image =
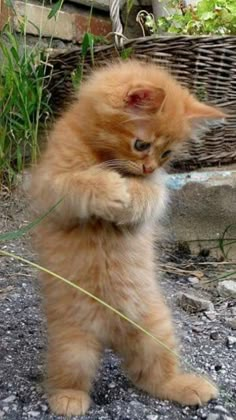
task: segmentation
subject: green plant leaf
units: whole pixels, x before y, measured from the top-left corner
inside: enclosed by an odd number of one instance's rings
[[[48,13],[48,18],[49,20],[54,17],[56,18],[56,17],[58,13],[61,9],[63,5],[64,1],[65,0],[58,0],[53,6],[49,14]]]
[[[202,14],[201,17],[202,20],[206,20],[213,19],[215,15],[214,16],[214,12],[206,12]]]
[[[20,59],[19,56],[19,55],[16,48],[12,47],[11,49],[11,53],[16,62],[17,63],[18,63]]]
[[[152,19],[147,19],[146,24],[152,33],[156,33],[161,30],[166,32],[187,34],[192,35],[215,34],[223,35],[227,34],[236,35],[236,4],[235,0],[201,0],[194,5],[189,5],[185,7],[185,13],[181,14],[178,7],[178,1],[173,0],[168,3],[172,6],[173,11],[170,16],[158,18],[156,22]]]
[[[83,68],[81,64],[79,65],[78,65],[77,69],[72,72],[71,76],[72,82],[74,89],[78,89],[81,83],[83,75]]]
[[[10,8],[14,8],[14,5],[12,0],[4,0],[5,5]]]
[[[120,53],[120,57],[124,60],[130,59],[129,58],[132,56],[133,52],[133,48],[131,47],[130,47],[123,49]]]
[[[88,50],[90,51],[91,59],[93,66],[94,64],[94,37],[92,33],[86,32],[83,38],[82,45],[82,56],[85,58],[88,52]]]
[[[131,11],[134,4],[134,0],[127,0],[126,9],[127,7],[127,13],[128,15]]]

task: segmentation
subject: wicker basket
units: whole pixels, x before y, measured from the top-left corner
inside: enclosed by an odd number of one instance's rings
[[[200,141],[191,143],[185,150],[180,160],[173,163],[175,167],[182,170],[200,167],[227,164],[236,162],[236,36],[199,36],[195,37],[185,36],[153,36],[125,41],[123,47],[131,49],[131,56],[141,60],[151,61],[167,68],[182,84],[186,86],[202,100],[219,106],[226,110],[230,116],[225,124],[210,130]],[[63,108],[73,92],[71,77],[71,72],[77,68],[81,59],[81,47],[77,49],[51,57],[49,61],[53,68],[51,80],[49,84],[49,88],[52,94],[52,105],[57,111]],[[96,46],[94,53],[94,59],[96,66],[100,66],[119,56],[119,50],[114,45]],[[85,76],[92,70],[92,64],[89,56],[85,63],[84,70]]]

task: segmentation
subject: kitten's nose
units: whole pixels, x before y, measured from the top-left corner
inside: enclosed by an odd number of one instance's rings
[[[149,174],[153,172],[154,172],[155,168],[151,166],[143,165],[143,173],[145,174]]]

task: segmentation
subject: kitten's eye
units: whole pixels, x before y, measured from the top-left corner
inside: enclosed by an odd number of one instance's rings
[[[151,144],[138,139],[135,142],[134,147],[136,150],[141,152],[149,149],[151,145]]]
[[[164,159],[168,157],[171,153],[171,150],[166,150],[161,156],[162,159]]]

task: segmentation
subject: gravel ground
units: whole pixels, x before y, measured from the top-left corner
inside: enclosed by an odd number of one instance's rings
[[[177,328],[181,341],[182,360],[190,364],[195,371],[208,373],[220,386],[220,397],[206,406],[198,408],[181,407],[166,401],[159,401],[135,389],[122,372],[119,361],[111,351],[106,352],[94,386],[93,397],[94,405],[85,416],[79,417],[84,420],[155,420],[164,419],[173,420],[186,419],[229,420],[236,419],[236,368],[235,364],[236,348],[236,332],[227,325],[226,319],[236,317],[235,299],[221,299],[217,294],[215,288],[204,289],[201,282],[189,280],[189,273],[180,273],[177,269],[185,264],[204,271],[204,279],[218,276],[218,264],[211,264],[211,257],[194,259],[186,256],[173,258],[167,262],[177,268],[163,278],[162,282],[164,294],[172,307]],[[44,367],[43,355],[46,344],[45,325],[40,308],[40,297],[37,289],[36,274],[30,268],[15,260],[1,257],[0,272],[0,333],[1,337],[0,346],[0,419],[9,420],[31,419],[54,420],[64,418],[50,414],[42,385]],[[0,231],[10,230],[24,223],[24,208],[16,201],[2,199],[0,207],[1,220]],[[208,313],[202,312],[192,313],[179,306],[177,296],[178,292],[187,292],[193,295],[197,294],[214,303],[214,310]],[[24,240],[5,243],[1,248],[32,258]],[[210,262],[207,266],[198,265],[199,261]]]

